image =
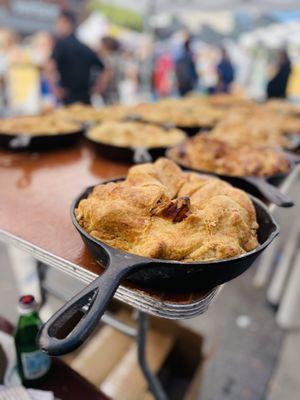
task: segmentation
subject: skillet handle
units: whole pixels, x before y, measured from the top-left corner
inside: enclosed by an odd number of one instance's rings
[[[79,347],[90,334],[97,324],[105,311],[108,304],[112,298],[122,279],[130,272],[135,269],[134,266],[122,266],[115,264],[106,269],[104,273],[93,281],[93,282],[72,298],[51,317],[41,328],[38,335],[38,343],[40,348],[46,353],[53,356],[57,356],[69,353]]]
[[[134,148],[134,152],[133,159],[134,163],[138,164],[150,162],[152,161],[152,157],[148,150],[146,148],[138,147],[139,148]]]
[[[257,188],[260,192],[266,199],[280,207],[291,207],[295,204],[294,203],[291,198],[283,193],[277,188],[265,180],[265,179],[257,177],[245,177],[247,178],[243,178]]]

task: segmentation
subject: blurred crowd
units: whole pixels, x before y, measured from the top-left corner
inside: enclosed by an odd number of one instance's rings
[[[3,103],[7,102],[6,77],[9,67],[15,63],[21,64],[32,63],[39,71],[39,88],[42,108],[55,107],[60,104],[100,102],[107,104],[114,104],[120,102],[139,101],[138,94],[145,89],[153,99],[169,96],[183,96],[192,91],[202,90],[211,93],[227,93],[235,90],[236,68],[227,50],[223,47],[219,49],[219,56],[214,65],[214,72],[216,79],[212,85],[205,86],[205,80],[198,67],[192,39],[188,32],[184,32],[180,42],[174,49],[166,48],[157,52],[154,46],[146,58],[141,59],[133,52],[123,47],[117,39],[111,36],[103,36],[99,42],[97,48],[92,49],[78,39],[76,34],[77,24],[75,16],[70,12],[65,11],[59,15],[55,23],[55,35],[45,32],[39,32],[29,39],[21,40],[15,33],[0,29],[0,70],[1,98]],[[285,50],[280,50],[269,81],[266,88],[266,97],[285,97],[289,78],[292,68],[290,58]]]

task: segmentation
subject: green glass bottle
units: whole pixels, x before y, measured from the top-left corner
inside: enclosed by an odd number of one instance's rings
[[[15,341],[18,369],[23,385],[29,387],[33,387],[38,386],[39,383],[44,380],[51,366],[51,359],[38,348],[36,341],[38,331],[42,323],[37,312],[37,304],[33,296],[29,295],[20,297],[19,302],[19,306],[18,308],[20,316],[15,334]]]

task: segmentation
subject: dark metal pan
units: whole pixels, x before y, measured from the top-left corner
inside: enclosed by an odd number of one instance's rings
[[[288,155],[290,163],[290,171],[287,173],[282,173],[276,174],[268,177],[246,176],[236,176],[220,174],[194,168],[188,166],[182,161],[177,158],[173,157],[170,150],[166,151],[166,156],[171,159],[183,168],[187,170],[210,175],[218,177],[232,184],[232,185],[254,194],[260,193],[267,200],[275,204],[280,207],[292,207],[294,203],[291,198],[287,195],[281,192],[277,187],[289,174],[294,166],[294,160],[292,160],[292,156]]]
[[[213,129],[213,126],[175,126],[179,129],[182,130],[190,137],[194,136],[199,133],[203,132],[207,132]]]
[[[147,162],[151,162],[164,155],[167,149],[168,148],[163,147],[149,148],[134,148],[117,146],[96,141],[88,137],[86,133],[86,139],[92,142],[95,148],[101,156],[118,162],[139,164]]]
[[[61,355],[72,351],[82,344],[96,326],[121,282],[125,279],[136,282],[144,286],[162,290],[185,291],[208,289],[224,283],[233,279],[248,269],[257,257],[273,240],[279,234],[279,227],[266,207],[262,202],[251,196],[257,215],[259,226],[258,234],[259,246],[252,251],[237,257],[224,260],[219,260],[204,262],[192,262],[186,263],[182,262],[148,258],[138,256],[113,248],[89,235],[78,223],[75,216],[75,210],[82,199],[86,198],[94,187],[90,187],[83,192],[73,203],[71,207],[71,216],[73,223],[80,234],[84,242],[96,260],[105,267],[106,271],[64,305],[42,328],[39,334],[39,344],[42,350],[52,355]],[[76,319],[76,324],[70,323]]]
[[[139,164],[154,161],[165,154],[167,147],[158,147],[148,148],[142,147],[136,148],[132,147],[123,147],[105,143],[93,139],[89,136],[88,131],[85,134],[86,139],[90,141],[101,156],[108,158],[115,161],[124,162],[122,163]]]
[[[74,132],[54,135],[36,135],[32,136],[25,134],[12,134],[0,133],[0,147],[14,151],[37,151],[46,150],[73,145],[82,135],[83,129]]]

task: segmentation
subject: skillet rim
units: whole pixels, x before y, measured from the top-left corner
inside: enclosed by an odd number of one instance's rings
[[[103,184],[125,180],[125,176],[117,178],[106,180],[98,184],[90,186],[80,192],[80,194],[73,200],[70,208],[70,212],[72,223],[79,232],[83,236],[106,251],[109,258],[112,258],[112,253],[116,252],[123,256],[132,256],[137,258],[137,262],[138,264],[138,259],[146,261],[150,263],[160,263],[166,265],[173,265],[175,264],[185,266],[183,265],[206,266],[231,262],[241,260],[259,253],[267,247],[278,235],[280,231],[280,227],[264,203],[253,195],[247,193],[251,200],[254,206],[259,206],[266,212],[269,217],[274,229],[266,240],[254,249],[244,254],[225,259],[206,261],[194,261],[188,262],[173,260],[158,259],[141,256],[115,248],[95,238],[86,232],[77,221],[75,214],[75,210],[80,201],[86,198],[88,194],[90,194],[94,187]]]

